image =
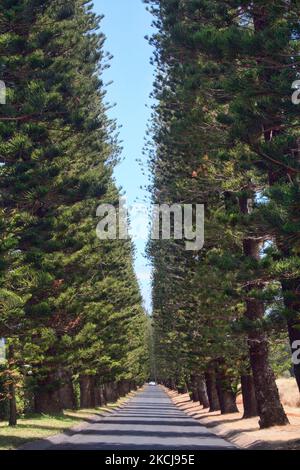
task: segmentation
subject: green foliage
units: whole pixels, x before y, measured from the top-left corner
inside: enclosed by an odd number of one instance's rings
[[[100,242],[96,235],[96,209],[101,202],[117,204],[119,193],[111,176],[119,154],[114,122],[108,120],[104,98],[105,92],[101,78],[106,56],[103,49],[105,37],[99,29],[101,19],[92,12],[91,2],[84,0],[23,0],[19,2],[5,0],[0,7],[0,78],[7,84],[8,94],[7,104],[0,108],[0,208],[1,212],[0,239],[0,335],[13,340],[17,345],[15,361],[21,369],[24,364],[30,364],[32,375],[31,385],[37,393],[43,389],[46,379],[59,384],[59,378],[53,379],[61,367],[72,375],[88,374],[101,377],[102,381],[117,381],[123,378],[139,382],[144,380],[143,362],[145,358],[144,335],[146,321],[138,285],[133,269],[132,242]]]
[[[154,270],[153,282],[154,332],[159,376],[172,378],[178,382],[194,373],[200,373],[221,357],[237,375],[248,368],[247,334],[252,330],[278,335],[280,345],[285,344],[279,332],[289,327],[290,341],[297,338],[300,309],[299,286],[299,110],[291,101],[291,85],[297,77],[300,33],[296,2],[273,2],[271,9],[268,2],[250,1],[147,0],[158,30],[150,41],[155,47],[156,80],[154,88],[157,101],[152,123],[152,141],[149,145],[149,162],[153,172],[151,187],[153,203],[205,203],[205,248],[200,253],[188,254],[178,242],[150,241],[148,251]],[[253,321],[244,318],[248,299],[263,302],[266,317]],[[258,240],[262,251],[251,257],[244,251],[247,240]],[[283,369],[279,366],[275,368],[278,373]]]

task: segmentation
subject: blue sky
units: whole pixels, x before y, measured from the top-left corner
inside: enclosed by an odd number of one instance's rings
[[[121,127],[120,134],[123,149],[122,162],[116,169],[115,174],[117,183],[125,192],[129,206],[136,202],[142,203],[147,195],[146,191],[142,189],[147,183],[147,177],[136,160],[142,158],[142,152],[147,124],[151,114],[151,102],[149,96],[151,92],[154,78],[154,71],[150,63],[152,50],[144,37],[153,33],[151,15],[147,12],[142,0],[94,0],[95,12],[106,15],[102,22],[102,30],[107,37],[105,49],[113,55],[111,67],[104,75],[105,82],[114,81],[107,89],[107,101],[117,104],[110,112],[110,116],[116,118]],[[145,241],[136,240],[136,261],[135,266],[145,302],[146,308],[150,311],[151,299],[150,276],[151,270],[144,256]],[[137,232],[139,223],[132,220],[133,233]]]

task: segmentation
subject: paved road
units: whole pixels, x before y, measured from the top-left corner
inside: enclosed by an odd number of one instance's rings
[[[123,407],[118,410],[94,423],[87,426],[76,434],[70,435],[65,434],[50,439],[50,445],[43,447],[52,450],[180,450],[233,449],[232,445],[213,434],[206,428],[177,408],[163,390],[159,387],[147,386],[144,391],[140,392]],[[43,448],[36,444],[36,449]]]

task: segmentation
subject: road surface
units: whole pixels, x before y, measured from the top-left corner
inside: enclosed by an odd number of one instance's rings
[[[163,389],[158,386],[148,386],[120,409],[116,410],[108,416],[99,419],[99,421],[89,425],[79,432],[73,435],[64,435],[56,436],[49,450],[180,450],[205,450],[210,449],[221,450],[235,448],[231,444],[211,433],[208,429],[176,407]]]

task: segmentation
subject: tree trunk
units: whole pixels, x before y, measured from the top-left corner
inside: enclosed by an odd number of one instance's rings
[[[129,381],[128,383],[129,393],[131,393],[131,391],[135,390],[134,386],[134,382],[133,381]]]
[[[246,289],[246,310],[245,315],[249,322],[248,344],[256,398],[259,415],[260,419],[259,423],[261,428],[267,428],[272,426],[289,424],[289,422],[281,403],[273,371],[269,363],[269,354],[267,337],[260,324],[265,314],[264,302],[256,297],[251,297],[251,290],[263,289],[263,285],[258,282],[253,281]],[[244,255],[250,259],[260,262],[260,251],[262,244],[262,240],[255,238],[245,238],[243,242],[243,247]],[[254,200],[244,196],[240,198],[240,209],[243,214],[247,214],[251,213],[251,204],[248,202]]]
[[[131,385],[130,381],[126,381],[126,385],[125,383],[126,389],[126,394],[129,394],[131,391]]]
[[[200,399],[198,391],[197,376],[195,375],[191,375],[191,398],[193,402],[197,402],[201,400]]]
[[[114,403],[120,396],[124,396],[120,394],[123,393],[123,389],[120,383],[120,382],[116,384],[111,382],[109,383],[104,384],[105,398],[107,403]]]
[[[290,344],[292,351],[299,349],[300,343],[300,321],[299,317],[300,307],[300,279],[293,279],[289,280],[282,280],[281,282],[283,293],[285,306],[289,309],[290,313],[287,321]],[[293,369],[298,388],[300,392],[300,364],[293,363]]]
[[[128,380],[121,380],[121,382],[119,382],[117,387],[116,390],[117,392],[121,391],[122,395],[119,394],[121,393],[118,393],[118,397],[116,397],[117,399],[121,396],[125,397],[130,391],[130,382],[129,384]]]
[[[125,381],[121,381],[117,383],[116,389],[119,397],[124,397],[127,393]],[[113,395],[113,401],[115,401],[115,392]]]
[[[203,405],[203,408],[209,408],[209,401],[207,391],[206,384],[203,378],[199,377],[198,380],[198,392],[200,404]]]
[[[228,375],[226,371],[226,367],[225,362],[222,360],[218,362],[217,368],[216,385],[220,406],[221,414],[226,414],[235,413],[239,411],[236,405],[236,394],[233,389],[232,384],[232,379]]]
[[[292,350],[294,341],[300,340],[300,322],[299,318],[300,300],[300,278],[296,279],[283,279],[281,282],[285,305],[290,311],[294,311],[296,315],[292,318],[289,318],[287,323],[290,342]],[[279,168],[275,164],[275,167],[269,167],[268,174],[268,178],[270,187],[282,181],[291,183],[291,176],[285,168]],[[254,30],[259,33],[266,28],[268,28],[268,9],[264,9],[264,5],[260,5],[262,10],[258,9],[256,14],[254,16]],[[282,129],[278,121],[278,115],[272,127],[271,123],[267,123],[267,130],[264,130],[263,135],[265,142],[271,142],[274,137],[279,135],[282,131]],[[283,238],[277,236],[276,243],[278,247],[284,254],[285,259],[292,256],[289,243],[287,243]],[[264,82],[270,82],[272,73],[271,71],[266,68],[260,71],[261,81]],[[300,364],[293,364],[294,368],[294,373],[299,391],[300,391]],[[297,159],[299,160],[299,141],[297,141],[298,153]]]
[[[250,361],[253,377],[258,410],[260,421],[259,423],[261,428],[267,428],[272,426],[288,424],[288,420],[281,403],[277,386],[274,374],[269,362],[268,344],[266,334],[253,324],[252,329],[249,333],[248,338],[250,357]],[[255,299],[247,300],[247,310],[246,315],[249,320],[253,321],[264,318],[264,306],[262,301]]]
[[[217,391],[216,384],[215,372],[213,368],[211,368],[205,373],[205,377],[207,392],[209,403],[209,412],[212,412],[220,410],[220,405]]]
[[[118,400],[119,400],[120,396],[118,386],[115,382],[111,384],[112,390],[112,401],[115,402]],[[126,396],[126,386],[124,383],[122,387],[123,391],[123,396]]]
[[[242,396],[243,400],[243,404],[244,410],[243,419],[245,419],[258,416],[257,402],[256,400],[254,384],[253,377],[252,375],[242,375],[241,378]]]
[[[107,404],[104,388],[104,386],[102,383],[99,388],[100,397],[101,401],[101,406],[106,406]]]
[[[198,389],[196,388],[192,390],[191,394],[191,398],[193,402],[200,402],[200,405],[201,403],[202,405],[201,400],[199,396]]]
[[[82,375],[79,380],[80,384],[80,408],[93,408],[96,406],[95,391],[95,378],[94,376]]]
[[[9,383],[8,387],[9,397],[9,426],[16,426],[17,424],[17,416],[16,395],[15,384],[13,375],[14,363],[14,349],[13,345],[10,345],[8,349],[8,354],[9,376]]]
[[[171,390],[175,391],[176,389],[177,391],[176,383],[173,377],[171,380],[170,378],[170,386]]]
[[[16,399],[15,386],[13,382],[14,381],[10,381],[9,388],[9,426],[16,426],[17,424],[17,412]]]
[[[102,401],[102,397],[101,390],[100,386],[96,386],[95,389],[95,406],[98,407],[102,406],[103,402]]]
[[[184,381],[186,392],[187,393],[191,394],[192,390],[192,384],[190,380],[191,379],[186,377]]]
[[[108,391],[107,384],[103,384],[102,388],[103,400],[106,405],[108,404],[109,400]]]
[[[61,405],[63,409],[76,409],[76,399],[73,385],[71,372],[63,369],[59,369],[60,386],[59,391],[59,397]]]
[[[59,387],[60,385],[58,374],[54,372],[49,372],[46,377],[38,381],[38,386],[34,394],[34,405],[36,413],[45,414],[58,414],[62,412],[63,408],[60,399]]]

